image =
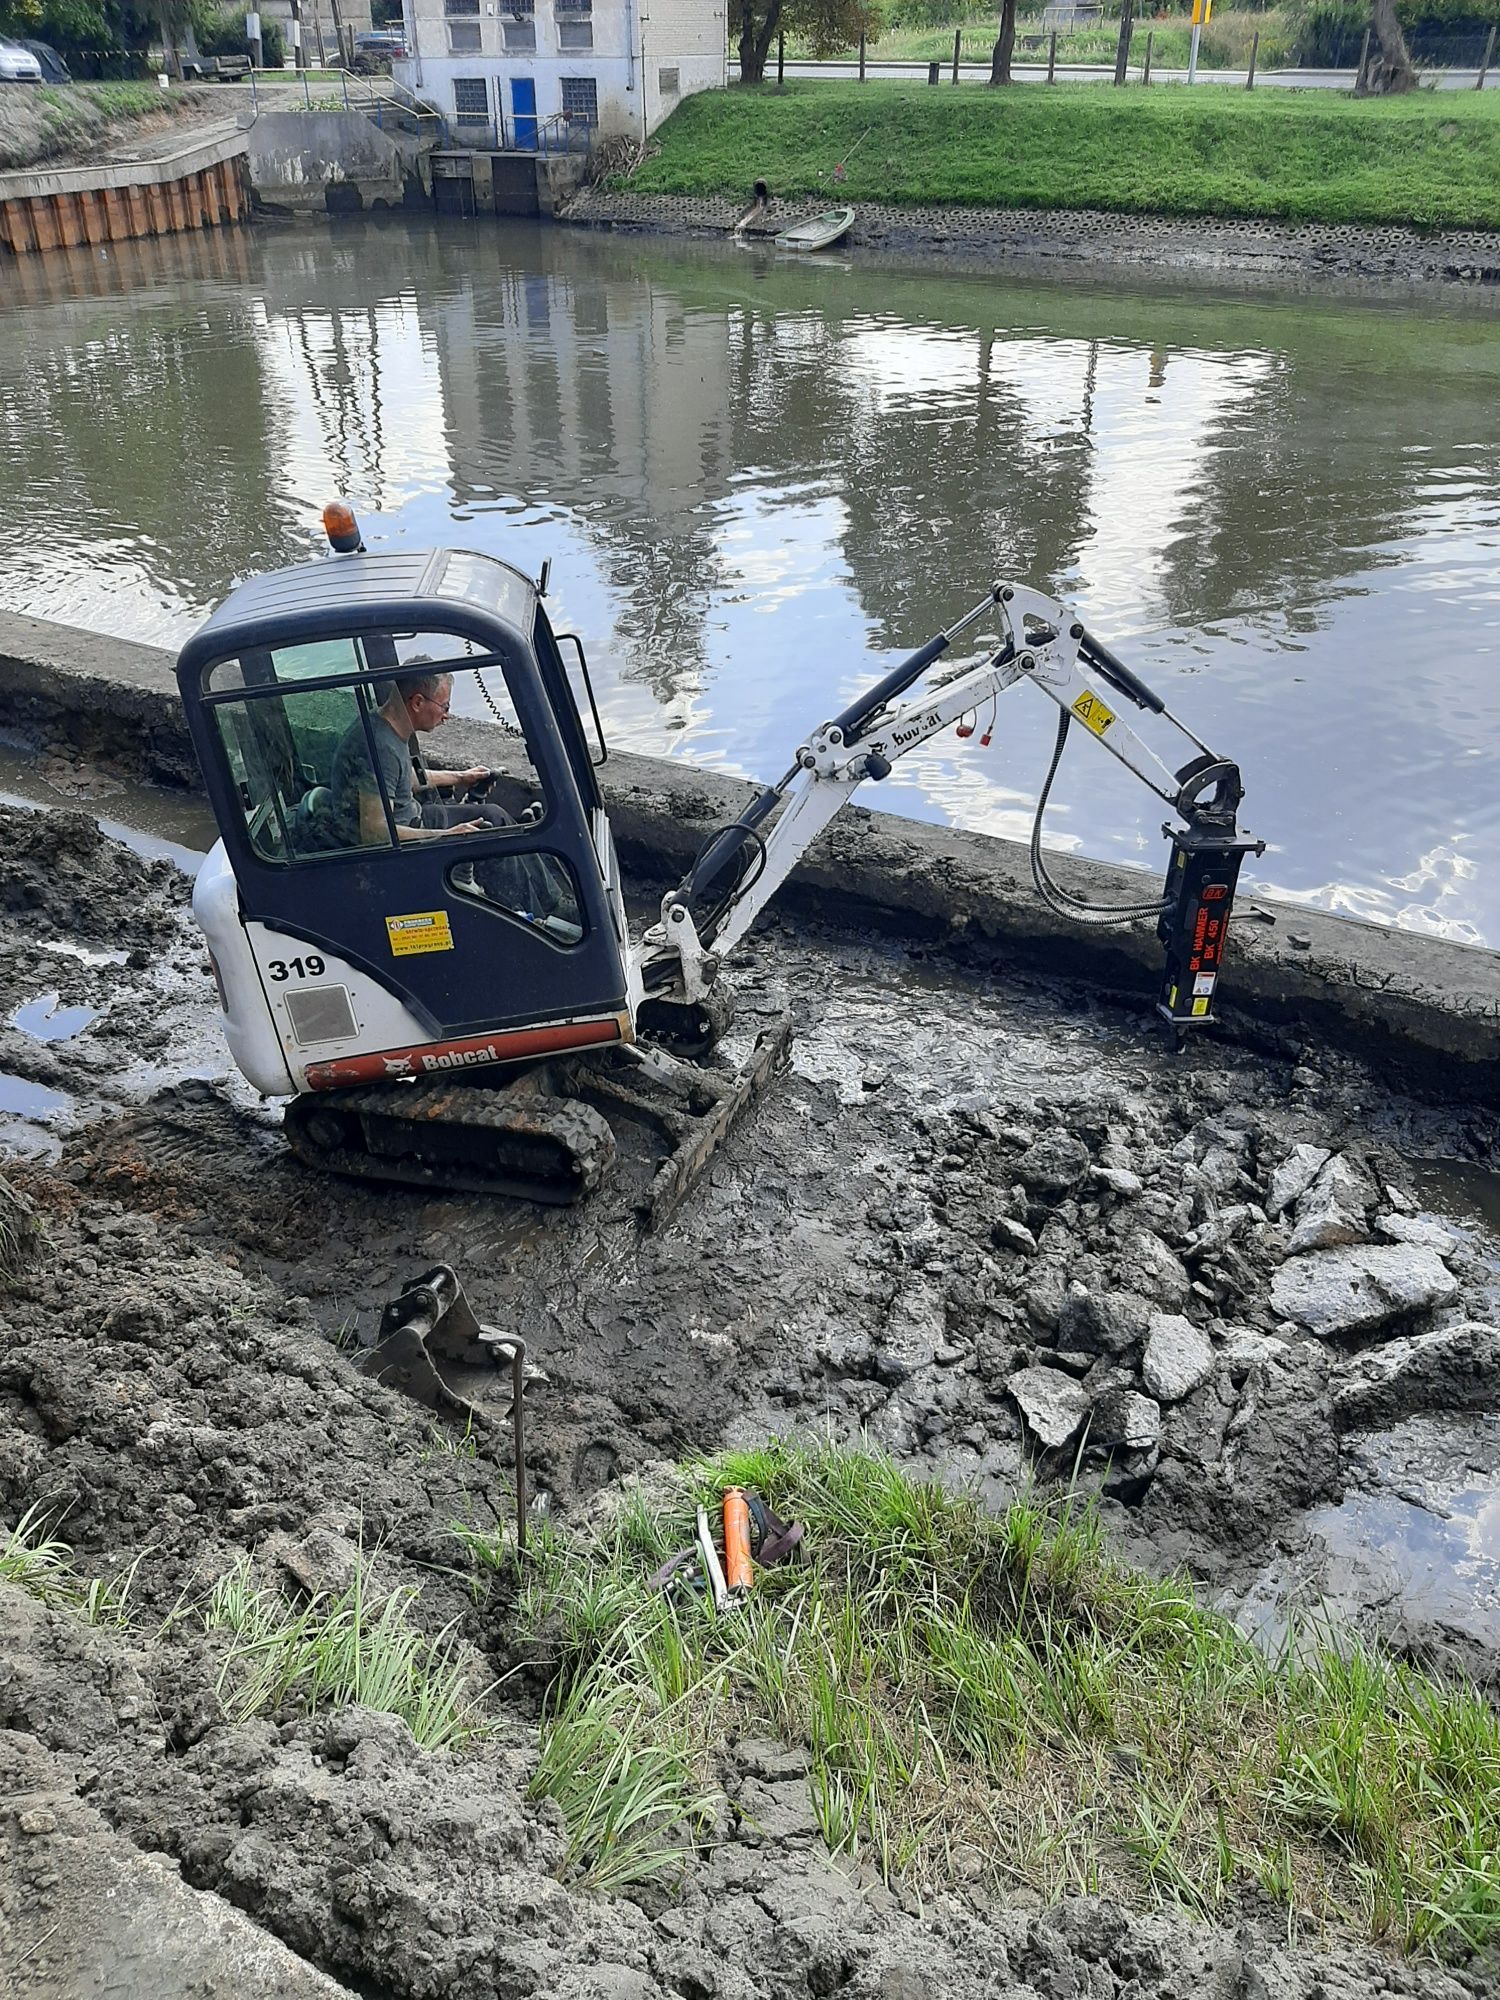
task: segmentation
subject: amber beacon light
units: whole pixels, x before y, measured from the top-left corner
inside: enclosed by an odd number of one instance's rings
[[[322,512],[322,524],[332,549],[339,553],[353,553],[363,549],[363,541],[353,509],[346,502],[334,501],[325,506]]]

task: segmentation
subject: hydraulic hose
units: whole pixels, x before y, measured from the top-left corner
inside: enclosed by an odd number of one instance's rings
[[[1169,907],[1168,898],[1160,897],[1149,903],[1122,905],[1097,905],[1080,899],[1060,887],[1047,873],[1041,842],[1043,820],[1050,792],[1067,738],[1071,721],[1069,713],[1064,709],[1059,716],[1059,723],[1052,759],[1040,793],[1030,841],[1030,862],[1034,883],[1041,898],[1054,913],[1072,922],[1099,927],[1122,926],[1142,919],[1158,919]]]

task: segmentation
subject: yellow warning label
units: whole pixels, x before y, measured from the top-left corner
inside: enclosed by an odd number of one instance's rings
[[[396,957],[450,950],[454,948],[448,912],[444,911],[387,916],[385,921],[392,952]]]
[[[1115,713],[1107,708],[1097,695],[1086,691],[1078,696],[1071,705],[1072,712],[1092,733],[1101,738],[1115,719]]]
[[[1208,998],[1194,998],[1192,1005],[1192,1012],[1195,1017],[1205,1015],[1209,1012],[1210,1002]]]
[[[1177,1005],[1178,993],[1178,987],[1174,985],[1169,991],[1168,1000],[1168,1008],[1175,1010]]]

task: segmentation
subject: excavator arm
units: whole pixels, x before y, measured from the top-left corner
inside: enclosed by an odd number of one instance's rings
[[[1211,751],[1134,672],[1060,604],[1024,586],[998,581],[980,603],[893,669],[812,735],[780,782],[763,790],[740,817],[709,840],[683,882],[663,899],[660,928],[648,941],[666,947],[653,963],[656,980],[669,975],[691,1003],[707,993],[722,956],[741,939],[811,845],[863,783],[888,777],[897,761],[951,725],[971,735],[974,718],[1022,681],[1034,684],[1059,710],[1056,745],[1033,825],[1030,860],[1038,891],[1056,913],[1092,926],[1154,921],[1166,955],[1157,1011],[1179,1030],[1210,1022],[1241,858],[1265,846],[1237,829],[1242,792],[1238,768]],[[1090,904],[1062,889],[1048,874],[1041,844],[1042,818],[1063,747],[1075,723],[1134,774],[1183,822],[1162,829],[1173,845],[1162,890],[1154,899],[1116,905]],[[1000,644],[945,678],[932,672],[957,637],[988,614],[999,616]],[[1123,716],[1126,704],[1164,720],[1190,748],[1183,764],[1170,769]]]

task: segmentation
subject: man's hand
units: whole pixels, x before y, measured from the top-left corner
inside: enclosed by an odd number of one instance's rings
[[[492,774],[487,767],[475,767],[457,774],[455,781],[459,786],[473,786],[489,780]]]
[[[488,821],[480,819],[459,823],[442,830],[447,833],[456,833],[461,834],[490,832],[494,830]]]

